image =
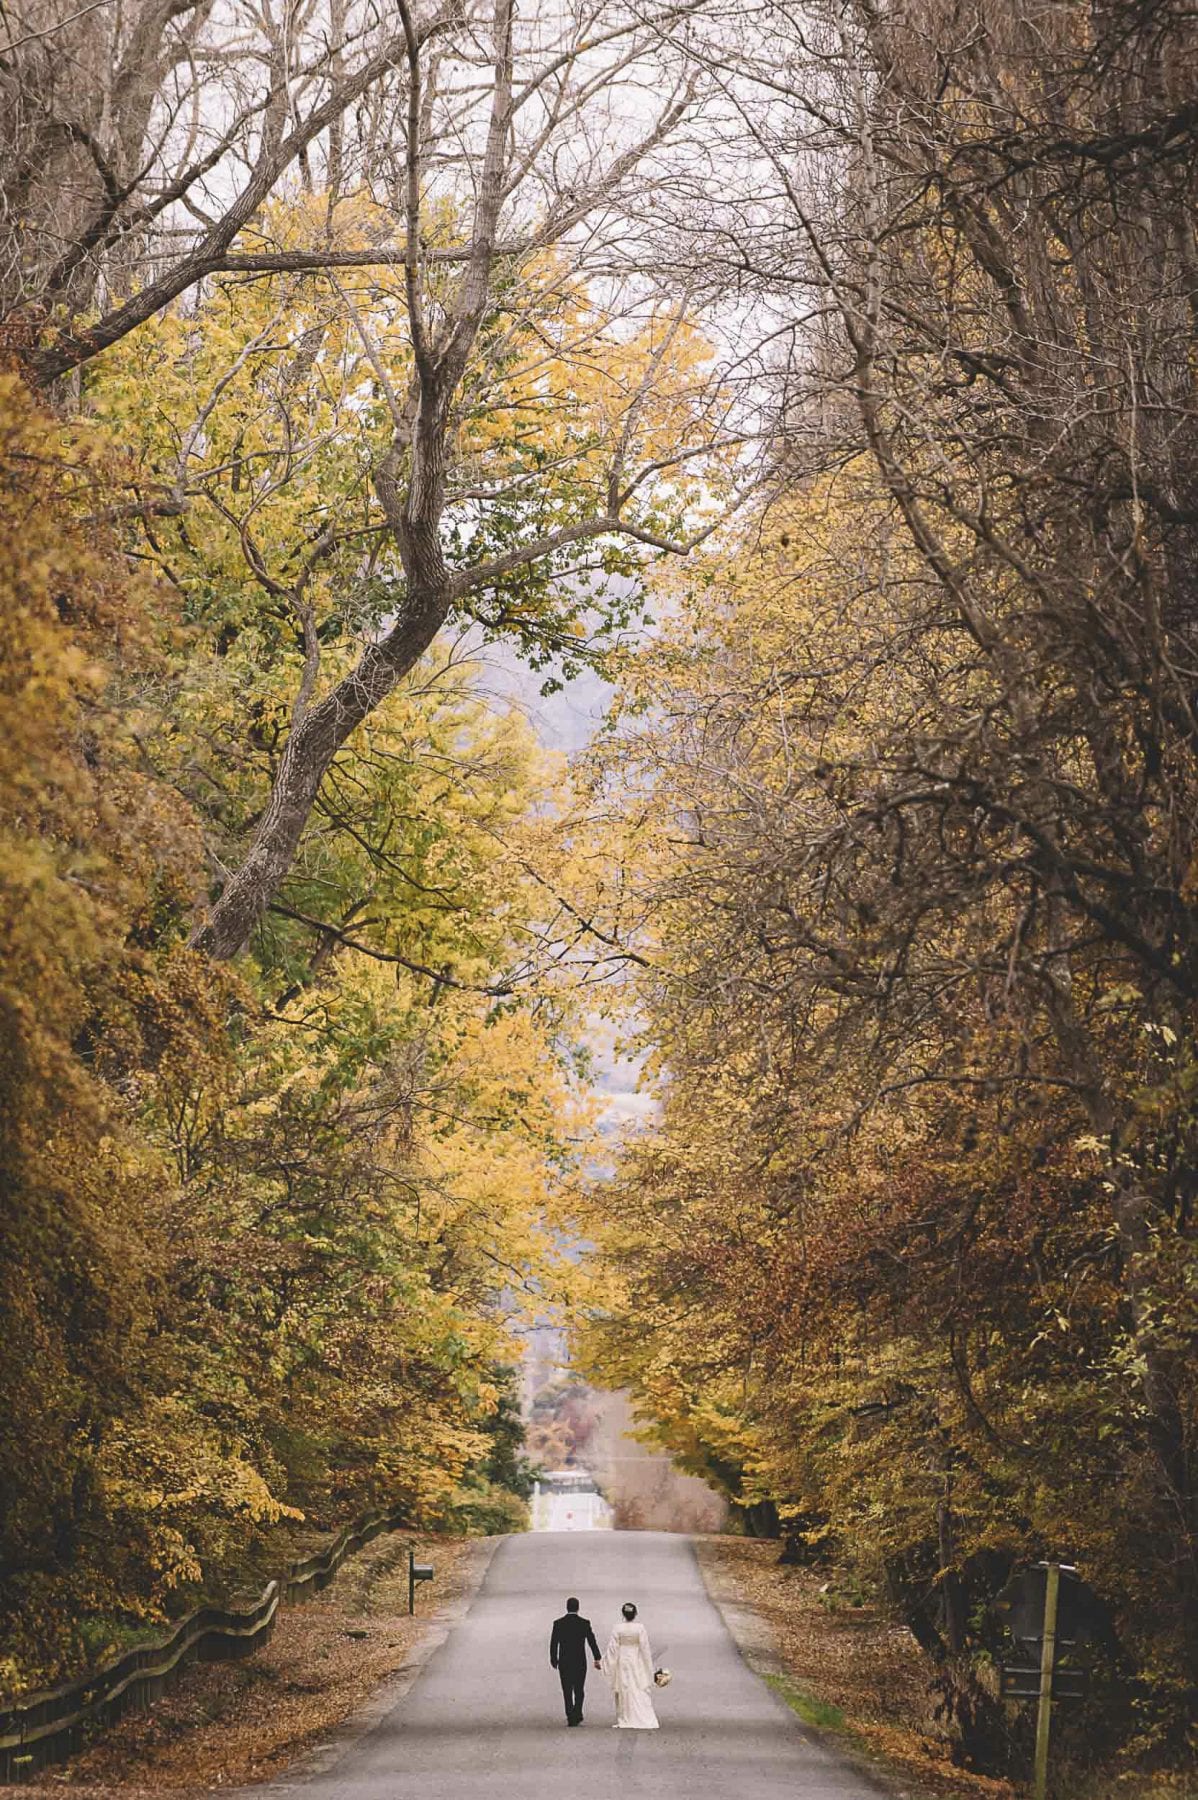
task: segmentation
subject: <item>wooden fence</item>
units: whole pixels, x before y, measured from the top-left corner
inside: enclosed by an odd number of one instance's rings
[[[0,1706],[0,1781],[20,1783],[50,1763],[63,1760],[79,1748],[90,1728],[109,1724],[159,1697],[187,1665],[197,1660],[220,1661],[250,1656],[270,1638],[280,1604],[302,1602],[330,1584],[345,1559],[385,1532],[399,1528],[405,1522],[398,1512],[372,1512],[343,1531],[327,1549],[292,1564],[280,1578],[269,1582],[257,1602],[243,1610],[203,1606],[184,1619],[167,1636],[136,1647],[103,1664],[79,1680],[28,1697],[10,1706]]]

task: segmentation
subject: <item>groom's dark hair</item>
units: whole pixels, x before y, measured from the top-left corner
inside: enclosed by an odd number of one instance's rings
[[[566,1609],[568,1613],[578,1612],[580,1604],[578,1598],[572,1597],[567,1599],[566,1604]]]

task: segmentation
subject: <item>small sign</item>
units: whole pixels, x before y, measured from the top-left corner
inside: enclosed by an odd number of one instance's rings
[[[994,1602],[994,1608],[1017,1643],[1037,1650],[1042,1641],[1048,1565],[1040,1564],[1017,1571]],[[1060,1565],[1056,1638],[1058,1646],[1065,1648],[1087,1643],[1105,1634],[1106,1620],[1102,1602],[1070,1565]]]
[[[414,1614],[416,1584],[431,1581],[434,1577],[434,1567],[430,1564],[416,1564],[414,1551],[409,1547],[409,1615]]]
[[[1000,1667],[1000,1693],[1002,1698],[1014,1701],[1036,1701],[1040,1697],[1042,1672],[1039,1664],[1002,1663]],[[1084,1699],[1089,1691],[1089,1673],[1087,1669],[1055,1666],[1052,1675],[1051,1697],[1054,1702]]]

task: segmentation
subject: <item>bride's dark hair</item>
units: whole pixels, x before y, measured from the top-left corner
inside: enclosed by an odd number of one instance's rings
[[[637,1612],[637,1606],[629,1601],[622,1606],[622,1614],[625,1619],[630,1622],[636,1618]]]

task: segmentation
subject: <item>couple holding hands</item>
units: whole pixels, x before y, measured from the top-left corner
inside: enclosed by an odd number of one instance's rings
[[[550,1646],[550,1664],[559,1671],[568,1726],[581,1725],[588,1654],[610,1683],[616,1710],[615,1727],[629,1729],[659,1729],[652,1699],[653,1686],[666,1686],[670,1672],[655,1668],[647,1632],[637,1618],[637,1607],[629,1601],[622,1608],[622,1622],[614,1628],[602,1658],[589,1620],[581,1616],[577,1597],[566,1601],[566,1614],[554,1621]]]

